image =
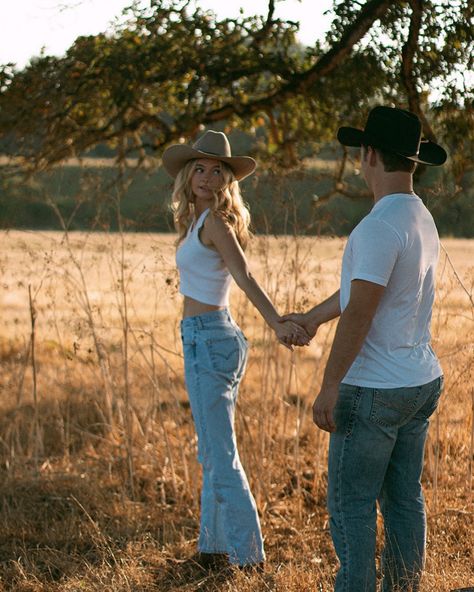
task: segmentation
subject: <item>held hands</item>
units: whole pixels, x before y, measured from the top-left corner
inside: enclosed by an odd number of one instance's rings
[[[296,339],[291,339],[284,345],[308,345],[310,340],[315,336],[319,325],[309,318],[309,315],[305,313],[291,313],[281,317],[280,323],[284,323],[290,321],[304,329],[306,336],[309,338],[307,342],[303,343],[299,343]]]
[[[294,345],[301,346],[309,344],[311,338],[303,327],[291,320],[284,320],[282,316],[274,327],[274,330],[279,342],[292,351]]]

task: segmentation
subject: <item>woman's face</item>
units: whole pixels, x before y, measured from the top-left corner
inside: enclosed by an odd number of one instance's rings
[[[196,198],[199,198],[203,200],[209,200],[213,198],[213,194],[224,188],[224,180],[220,161],[213,159],[199,159],[194,162],[194,167],[191,179],[191,189]]]

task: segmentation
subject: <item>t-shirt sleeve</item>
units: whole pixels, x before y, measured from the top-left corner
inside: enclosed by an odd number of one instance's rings
[[[397,232],[386,222],[377,219],[366,220],[358,227],[357,232],[353,237],[353,242],[352,246],[354,263],[352,268],[351,281],[358,279],[372,282],[383,286],[387,286],[396,261],[402,249],[402,242]]]

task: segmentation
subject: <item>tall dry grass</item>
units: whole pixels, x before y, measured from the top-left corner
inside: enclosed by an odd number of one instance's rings
[[[42,233],[13,231],[1,234],[0,264],[2,325],[0,332],[0,455],[1,469],[0,590],[160,590],[282,590],[330,590],[336,567],[325,511],[327,435],[312,426],[310,408],[319,385],[336,324],[323,326],[312,344],[292,354],[278,345],[251,304],[234,286],[231,310],[251,343],[250,360],[240,394],[237,427],[241,455],[260,509],[269,563],[264,574],[204,574],[186,560],[194,551],[198,529],[200,473],[196,458],[196,440],[184,386],[178,327],[181,305],[174,262],[173,236],[132,234]],[[473,327],[474,241],[446,240],[440,263],[437,300],[433,321],[433,342],[445,370],[446,387],[440,408],[433,420],[427,446],[424,479],[429,521],[428,559],[422,591],[441,591],[474,584],[473,555],[473,426],[474,384],[472,378],[474,356]],[[294,237],[260,237],[254,241],[249,256],[253,271],[282,311],[306,308],[336,290],[344,240]]]

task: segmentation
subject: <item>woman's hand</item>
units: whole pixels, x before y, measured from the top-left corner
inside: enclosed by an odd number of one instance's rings
[[[292,314],[287,314],[281,317],[281,321],[292,321],[304,329],[311,340],[315,336],[317,331],[319,327],[318,323],[310,317],[309,313],[290,313]],[[294,343],[295,346],[299,344]]]
[[[274,326],[274,330],[279,342],[292,351],[294,345],[299,346],[308,345],[311,339],[306,330],[292,320],[279,320],[277,324]]]

